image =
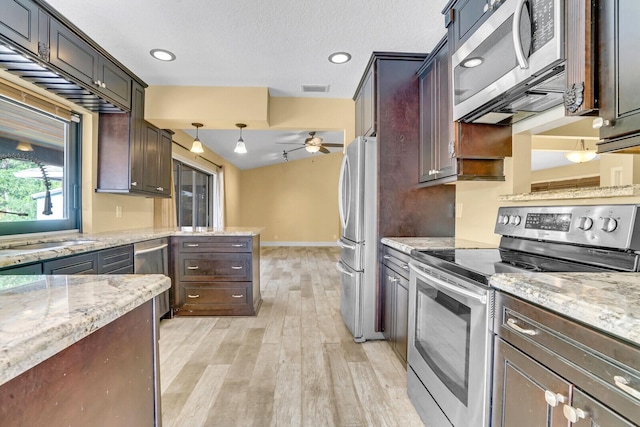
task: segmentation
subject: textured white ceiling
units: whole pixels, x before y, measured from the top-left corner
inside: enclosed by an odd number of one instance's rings
[[[444,20],[441,11],[447,0],[178,0],[46,0],[56,9],[149,85],[228,86],[249,86],[268,87],[271,96],[352,98],[372,51],[427,52],[445,35]],[[255,140],[268,141],[252,152],[250,131],[245,132],[249,153],[241,157],[232,153],[233,145],[229,143],[223,147],[219,142],[227,138],[226,131],[234,135],[233,144],[238,139],[235,131],[201,130],[200,135],[202,142],[242,169],[266,165],[264,158],[281,158],[281,148],[272,143],[279,137],[266,131]],[[156,48],[171,50],[178,58],[172,62],[161,62],[151,57],[149,51]],[[329,63],[328,56],[335,51],[347,51],[353,56],[351,62],[339,65]],[[301,85],[330,85],[329,93],[302,93]],[[301,149],[289,159],[309,154]],[[303,135],[311,129],[297,130]]]

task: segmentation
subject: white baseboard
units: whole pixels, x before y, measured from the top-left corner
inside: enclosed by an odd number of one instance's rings
[[[337,241],[321,242],[301,242],[293,241],[295,242],[273,241],[261,241],[260,244],[262,246],[316,246],[337,246]]]

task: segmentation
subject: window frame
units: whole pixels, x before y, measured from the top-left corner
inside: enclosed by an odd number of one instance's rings
[[[68,196],[68,207],[66,212],[67,218],[56,220],[44,220],[16,221],[0,223],[0,236],[30,235],[36,233],[71,232],[80,232],[82,228],[81,206],[81,182],[82,164],[81,160],[82,130],[81,120],[78,115],[73,115],[70,121],[13,99],[0,95],[2,100],[14,105],[18,108],[23,108],[48,117],[68,123],[68,135],[64,152],[65,162],[64,194]]]
[[[176,223],[177,227],[186,226],[182,224],[181,195],[181,187],[182,167],[185,166],[195,172],[203,174],[207,176],[207,185],[206,216],[206,225],[195,225],[195,227],[212,227],[214,220],[213,216],[215,211],[215,194],[214,190],[217,178],[217,172],[208,170],[185,161],[174,156],[172,169],[178,173],[174,173],[174,188],[176,216]],[[192,225],[196,220],[195,198],[192,198]]]

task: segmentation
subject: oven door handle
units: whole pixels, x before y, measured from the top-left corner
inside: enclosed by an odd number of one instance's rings
[[[486,305],[487,303],[487,295],[480,295],[457,286],[448,283],[433,276],[429,275],[424,272],[418,267],[411,263],[410,262],[409,266],[412,271],[422,278],[431,282],[436,287],[450,292],[459,295],[469,298],[481,304]]]

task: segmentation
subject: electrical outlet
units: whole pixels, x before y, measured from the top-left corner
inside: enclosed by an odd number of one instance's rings
[[[121,218],[122,216],[122,207],[120,206],[116,206],[116,218]]]

